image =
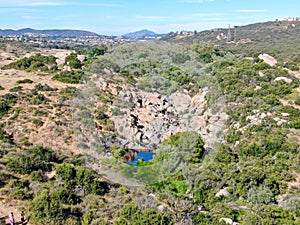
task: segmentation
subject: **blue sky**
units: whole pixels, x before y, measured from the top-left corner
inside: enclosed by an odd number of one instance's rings
[[[50,29],[54,28],[63,29],[80,29],[92,31],[99,34],[118,35],[142,29],[149,29],[158,33],[166,33],[171,31],[192,30],[199,30],[197,31],[222,27],[228,27],[229,24],[234,25],[243,25],[251,23],[269,21],[284,17],[300,17],[300,0],[125,0],[87,0],[83,1],[75,0],[0,0],[0,29],[17,29],[30,27],[36,29]]]

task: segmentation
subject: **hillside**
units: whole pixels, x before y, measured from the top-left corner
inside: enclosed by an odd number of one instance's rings
[[[8,223],[7,210],[14,210],[17,216],[23,209],[29,224],[155,224],[298,224],[300,220],[299,212],[300,176],[299,134],[300,122],[300,63],[286,52],[268,55],[264,48],[243,53],[240,47],[248,44],[226,43],[225,37],[219,40],[209,40],[227,30],[218,30],[194,34],[169,34],[168,41],[146,42],[101,46],[82,47],[71,50],[36,48],[23,43],[5,42],[0,44],[0,222]],[[258,29],[257,36],[252,36],[252,42],[261,43],[261,32],[285,34],[281,26],[275,32],[276,22],[249,25],[247,29]],[[155,157],[149,161],[139,159],[136,165],[128,165],[138,154],[152,152]],[[292,34],[285,39],[293,39],[297,25],[287,28]],[[273,49],[280,48],[284,43],[274,39]],[[199,37],[207,39],[198,42]]]
[[[5,36],[22,35],[33,36],[37,36],[56,37],[73,37],[92,36],[100,36],[97,34],[92,32],[80,30],[64,29],[53,29],[43,30],[39,30],[28,28],[23,28],[25,29],[13,30],[9,29],[1,30],[0,28],[0,35]]]
[[[194,32],[180,34],[171,33],[163,38],[165,40],[192,43],[196,41],[212,42],[221,46],[225,49],[245,56],[252,56],[256,53],[267,53],[276,57],[281,61],[293,60],[300,61],[297,52],[299,51],[300,21],[276,21],[272,22],[265,22],[230,28],[231,41],[229,44],[227,37],[228,33],[228,29],[215,29],[199,32],[195,34]]]

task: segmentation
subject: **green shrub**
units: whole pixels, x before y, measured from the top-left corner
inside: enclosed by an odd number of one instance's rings
[[[22,90],[24,88],[21,86],[17,86],[12,88],[8,91],[13,92],[18,92]]]
[[[22,79],[24,80],[19,80],[15,83],[19,84],[23,84],[28,83],[30,84],[34,82],[33,81],[29,79]]]
[[[295,104],[298,105],[300,105],[300,95],[298,95],[295,100]]]
[[[137,207],[134,203],[132,203],[124,206],[119,213],[118,217],[114,222],[115,225],[127,224],[138,225],[142,225],[146,224],[153,225],[162,225],[160,224],[169,225],[174,224],[174,222],[170,215],[166,213],[161,213],[157,212],[153,209],[142,210]]]
[[[80,69],[82,68],[82,64],[78,58],[77,60],[77,55],[76,53],[72,53],[66,57],[65,60],[65,65],[67,65],[74,69]]]
[[[202,161],[203,155],[205,150],[204,147],[204,142],[201,137],[200,135],[195,132],[183,132],[181,133],[177,133],[173,135],[172,135],[167,139],[163,141],[164,146],[165,145],[171,145],[175,147],[181,151],[186,160],[192,163],[198,163]]]
[[[53,72],[56,67],[57,69],[56,59],[55,57],[51,55],[49,56],[44,56],[40,54],[37,54],[28,58],[26,57],[24,58],[4,66],[3,69],[12,69],[12,68],[20,70],[25,70],[29,72],[32,71],[36,71]]]
[[[83,71],[79,71],[75,70],[77,71],[64,71],[58,74],[53,77],[54,80],[57,80],[64,83],[77,84],[78,84],[83,80],[84,76],[84,72]]]
[[[8,168],[13,171],[22,174],[29,174],[33,171],[43,170],[44,171],[50,171],[52,168],[52,162],[57,162],[58,158],[57,160],[56,154],[51,150],[46,148],[40,147],[35,147],[30,149],[25,153],[18,154],[13,157],[9,158],[7,165]]]

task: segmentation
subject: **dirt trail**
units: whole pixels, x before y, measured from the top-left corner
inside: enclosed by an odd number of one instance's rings
[[[0,225],[6,225],[10,224],[8,215],[12,212],[14,213],[15,217],[16,224],[20,224],[20,214],[23,208],[24,207],[20,206],[20,202],[13,200],[8,202],[4,199],[0,197]],[[28,222],[27,225],[30,225]]]

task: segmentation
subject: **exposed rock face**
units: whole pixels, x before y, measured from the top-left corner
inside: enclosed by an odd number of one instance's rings
[[[260,54],[258,57],[258,58],[263,60],[263,61],[271,66],[275,66],[277,64],[277,60],[271,56],[267,54]]]
[[[112,116],[115,128],[119,135],[121,143],[131,148],[140,149],[145,147],[151,149],[161,143],[161,141],[178,132],[195,131],[202,135],[207,147],[212,148],[213,144],[220,139],[220,134],[222,133],[227,116],[226,114],[221,112],[214,114],[207,107],[207,102],[205,97],[209,89],[205,89],[192,97],[187,93],[178,91],[168,96],[162,96],[158,93],[152,93],[134,89],[131,88],[120,92],[118,97],[121,102],[113,107],[120,108],[121,114]]]

